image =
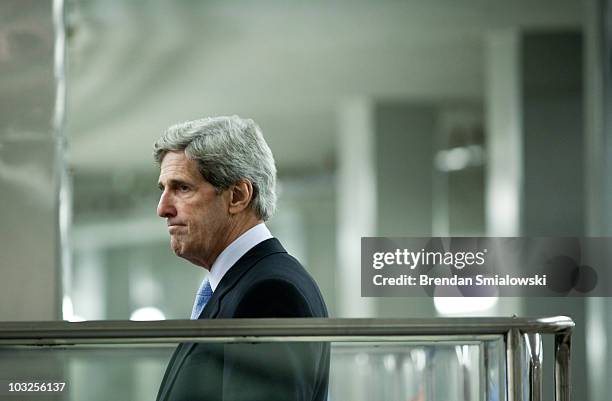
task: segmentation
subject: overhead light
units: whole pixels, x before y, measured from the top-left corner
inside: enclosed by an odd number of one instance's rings
[[[63,320],[71,322],[75,322],[86,321],[83,317],[74,314],[74,310],[72,301],[70,296],[64,295],[62,302],[62,316]]]
[[[498,301],[498,297],[434,297],[434,305],[437,312],[442,316],[455,315],[462,315],[488,311],[494,308]]]
[[[149,321],[166,320],[166,318],[162,311],[155,307],[143,307],[134,311],[131,315],[129,320],[136,321]]]
[[[438,151],[435,156],[435,165],[438,170],[445,172],[458,171],[470,167],[481,166],[484,162],[484,151],[482,145],[470,145],[466,146],[456,147]]]

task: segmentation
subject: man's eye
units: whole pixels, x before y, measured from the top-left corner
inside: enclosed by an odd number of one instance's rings
[[[180,192],[186,192],[190,190],[189,186],[185,185],[181,185],[178,187]]]

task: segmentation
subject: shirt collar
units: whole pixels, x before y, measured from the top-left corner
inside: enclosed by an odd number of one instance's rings
[[[222,251],[213,264],[210,271],[209,279],[211,287],[214,292],[222,278],[239,259],[251,249],[260,243],[273,237],[265,223],[260,223],[245,232]]]

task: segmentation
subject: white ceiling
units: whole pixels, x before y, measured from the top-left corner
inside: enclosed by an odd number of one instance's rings
[[[336,144],[336,111],[344,98],[355,96],[430,100],[443,99],[481,99],[484,91],[484,45],[488,32],[503,29],[561,29],[581,26],[582,2],[575,0],[527,0],[345,1],[278,2],[270,1],[212,2],[159,0],[126,4],[124,0],[74,0],[70,7],[69,18],[72,33],[68,52],[69,78],[68,111],[67,116],[72,165],[77,169],[90,170],[126,169],[142,170],[151,168],[151,144],[168,125],[179,121],[211,115],[237,114],[254,118],[261,126],[275,154],[280,170],[326,169],[333,161]]]

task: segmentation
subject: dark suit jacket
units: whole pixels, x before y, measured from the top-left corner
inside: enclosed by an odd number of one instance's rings
[[[208,343],[183,343],[179,345],[168,365],[157,396],[158,401],[200,400],[229,401],[290,401],[321,401],[326,400],[329,374],[329,343],[308,343],[236,343],[232,344]],[[260,243],[245,254],[224,276],[198,319],[249,318],[327,317],[326,306],[316,283],[295,258],[289,256],[278,240],[273,238]]]

